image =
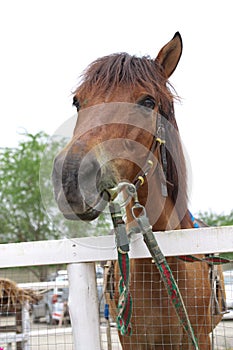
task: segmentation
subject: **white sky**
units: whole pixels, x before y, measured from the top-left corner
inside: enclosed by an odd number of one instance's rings
[[[160,48],[171,39],[177,30],[182,34],[184,47],[183,55],[175,73],[170,80],[183,100],[181,105],[176,105],[176,115],[183,141],[188,152],[192,168],[190,207],[194,213],[211,209],[216,212],[228,212],[233,209],[232,152],[233,147],[232,128],[232,93],[231,88],[233,75],[232,24],[232,4],[231,0],[216,1],[210,0],[182,1],[150,0],[146,1],[76,0],[9,0],[0,2],[0,43],[1,47],[0,62],[0,113],[1,117],[0,140],[0,147],[16,146],[20,138],[18,134],[24,129],[32,133],[42,130],[51,134],[64,122],[73,115],[71,92],[75,86],[79,75],[88,64],[98,57],[115,52],[125,51],[131,54],[156,56]]]

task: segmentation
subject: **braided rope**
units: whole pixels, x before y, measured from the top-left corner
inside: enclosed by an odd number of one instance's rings
[[[197,261],[201,262],[205,262],[209,264],[210,265],[220,265],[228,263],[231,263],[232,261],[233,260],[229,259],[219,256],[208,256],[208,255],[204,258],[199,258],[195,256],[191,255],[181,255],[183,256],[178,256],[177,258],[183,261],[188,262],[197,262]]]
[[[132,333],[132,329],[130,319],[131,321],[132,309],[132,299],[131,295],[129,291],[129,281],[130,265],[128,253],[124,254],[118,251],[118,261],[120,270],[119,291],[118,309],[117,324],[118,329],[121,333],[121,335],[131,335]]]
[[[190,339],[195,350],[199,350],[199,346],[187,313],[182,297],[171,270],[155,238],[144,207],[136,202],[132,208],[132,214],[134,218],[138,224],[143,234],[144,242],[145,242],[158,269],[165,286],[168,294],[174,307],[176,313],[181,324],[188,335]],[[140,208],[141,212],[138,217],[134,211]]]
[[[118,254],[118,261],[120,272],[120,277],[118,289],[119,289],[118,311],[117,320],[116,319],[118,329],[122,335],[131,335],[132,331],[131,323],[130,323],[132,312],[132,298],[129,289],[130,265],[128,253],[129,249],[129,243],[124,220],[123,219],[121,209],[119,203],[115,202],[116,203],[111,202],[109,206],[115,234],[117,248]]]
[[[160,249],[151,229],[148,225],[146,229],[147,230],[143,229],[144,240],[160,273],[160,275],[165,285],[168,294],[170,298],[175,310],[180,322],[190,338],[195,350],[199,350],[199,346],[192,327],[180,292],[173,275],[171,270],[163,254]]]

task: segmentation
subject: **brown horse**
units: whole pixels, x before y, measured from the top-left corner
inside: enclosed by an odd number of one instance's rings
[[[99,59],[92,63],[83,74],[81,82],[74,94],[73,104],[78,108],[78,118],[72,140],[56,158],[54,163],[53,178],[56,199],[59,207],[66,218],[77,220],[93,220],[103,211],[109,200],[109,189],[114,187],[121,181],[135,182],[149,155],[153,161],[152,169],[141,183],[138,193],[140,203],[145,206],[154,231],[194,227],[187,208],[186,166],[173,108],[174,92],[168,80],[178,64],[182,51],[182,42],[180,34],[176,33],[172,40],[161,49],[156,59],[145,57],[140,58],[123,53],[110,55]],[[178,319],[156,268],[150,259],[136,259],[131,262],[131,277],[130,286],[133,302],[132,324],[133,334],[129,336],[119,336],[124,350],[133,349],[143,350],[154,349],[191,349],[192,345]],[[179,287],[200,349],[211,349],[209,334],[222,317],[211,315],[211,289],[209,279],[209,265],[201,262],[187,263],[176,258],[167,258]],[[118,297],[117,288],[115,288],[115,300],[110,300],[110,308],[113,315]],[[160,140],[160,147],[153,147],[156,135],[161,137],[161,126],[163,129],[164,139]],[[129,205],[127,211],[127,226],[134,224]],[[118,280],[116,267],[116,285]]]

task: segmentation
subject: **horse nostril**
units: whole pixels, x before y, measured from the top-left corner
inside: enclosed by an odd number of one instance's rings
[[[78,181],[81,187],[83,187],[87,189],[91,189],[91,185],[95,184],[97,189],[98,189],[100,181],[101,175],[101,170],[100,165],[96,159],[87,159],[80,164],[80,167],[78,171]]]
[[[110,202],[111,198],[110,194],[107,190],[103,190],[100,194],[101,198],[107,202]]]

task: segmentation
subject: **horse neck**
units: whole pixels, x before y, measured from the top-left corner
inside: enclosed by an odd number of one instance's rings
[[[177,213],[175,209],[174,205],[170,197],[162,197],[161,192],[160,185],[159,188],[152,189],[148,199],[149,203],[147,210],[148,216],[153,229],[153,231],[160,231],[176,229],[180,228],[180,224]]]

